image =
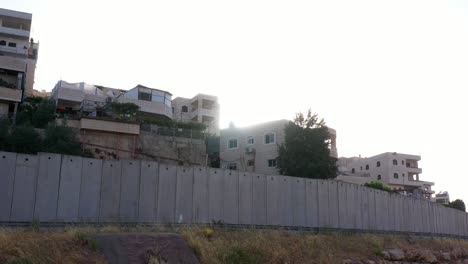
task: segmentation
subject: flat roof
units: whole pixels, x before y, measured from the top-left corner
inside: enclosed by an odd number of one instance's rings
[[[11,17],[24,19],[28,20],[32,20],[32,14],[30,13],[23,12],[12,10],[0,8],[0,16],[6,16]]]

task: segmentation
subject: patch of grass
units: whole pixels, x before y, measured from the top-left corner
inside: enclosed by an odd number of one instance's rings
[[[74,235],[73,239],[77,242],[83,246],[84,246],[88,247],[91,251],[96,252],[98,248],[98,245],[96,240],[88,235],[84,233],[80,232],[76,232]]]
[[[222,262],[220,263],[233,264],[249,264],[264,263],[262,254],[260,252],[256,252],[239,246],[235,246],[228,248],[224,251],[219,253],[218,259]]]
[[[32,230],[35,232],[40,232],[40,222],[36,219],[34,219],[31,225]]]
[[[374,255],[378,257],[382,258],[384,257],[384,253],[383,252],[380,248],[377,248],[373,250]]]

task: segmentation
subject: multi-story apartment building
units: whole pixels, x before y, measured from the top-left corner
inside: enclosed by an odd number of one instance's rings
[[[432,182],[421,181],[419,176],[423,170],[417,166],[422,157],[416,155],[412,155],[393,152],[388,152],[366,158],[357,157],[347,158],[339,158],[337,163],[340,173],[336,180],[339,180],[361,184],[377,181],[382,182],[383,184],[406,193],[414,193],[416,190],[429,199],[433,193],[431,187],[435,184]]]
[[[96,115],[97,107],[105,105],[106,102],[120,102],[125,103],[130,102],[139,106],[141,112],[155,115],[163,118],[172,119],[171,93],[161,90],[139,85],[128,91],[89,84],[83,82],[79,83],[70,83],[63,81],[59,81],[51,92],[51,98],[55,100],[58,110],[71,113],[80,111],[88,113],[92,116]]]
[[[239,128],[232,126],[226,129],[222,129],[220,133],[220,153],[221,167],[231,169],[274,175],[279,174],[277,167],[278,147],[285,141],[285,127],[289,121],[287,120],[278,120],[270,122],[263,123],[247,127]],[[337,157],[336,143],[336,130],[329,128],[331,139],[331,146],[330,153],[332,157]]]
[[[173,120],[191,122],[189,121],[202,123],[207,125],[207,131],[212,134],[219,135],[219,109],[218,98],[214,96],[202,94],[199,94],[192,98],[186,98],[178,97],[172,100],[173,112]]]
[[[0,8],[0,117],[11,113],[15,113],[18,105],[26,96],[32,96],[33,92],[34,76],[38,54],[39,44],[34,42],[30,37],[32,18],[32,14],[9,10]]]

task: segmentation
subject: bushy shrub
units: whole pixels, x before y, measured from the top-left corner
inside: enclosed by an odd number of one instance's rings
[[[81,155],[81,146],[77,138],[77,136],[73,128],[66,127],[53,124],[48,126],[45,132],[44,146],[43,151],[45,152],[65,154],[72,155]]]
[[[34,154],[41,150],[42,145],[42,141],[40,135],[36,132],[34,128],[30,126],[17,126],[12,128],[7,138],[7,143],[6,150],[9,151],[21,153]]]
[[[92,251],[97,251],[98,245],[96,240],[88,235],[84,233],[80,232],[76,232],[73,237],[74,241],[76,242],[82,246],[86,246]]]

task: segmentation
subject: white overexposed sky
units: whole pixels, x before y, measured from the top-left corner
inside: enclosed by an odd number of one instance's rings
[[[245,0],[228,1],[218,0],[125,1],[113,0],[0,0],[0,7],[33,13],[33,38],[40,43],[35,89],[51,90],[59,78],[73,83],[83,81],[127,90],[139,83],[148,86],[169,91],[176,96],[190,97],[198,93],[218,95],[221,106],[221,127],[226,127],[231,120],[239,126],[283,118],[291,119],[296,112],[311,109],[319,114],[338,134],[339,156],[369,156],[385,152],[400,152],[421,155],[422,179],[436,182],[435,190],[449,190],[452,199],[461,198],[468,202],[466,159],[465,155],[468,148],[467,104],[468,72],[468,1],[432,0],[353,1]]]

